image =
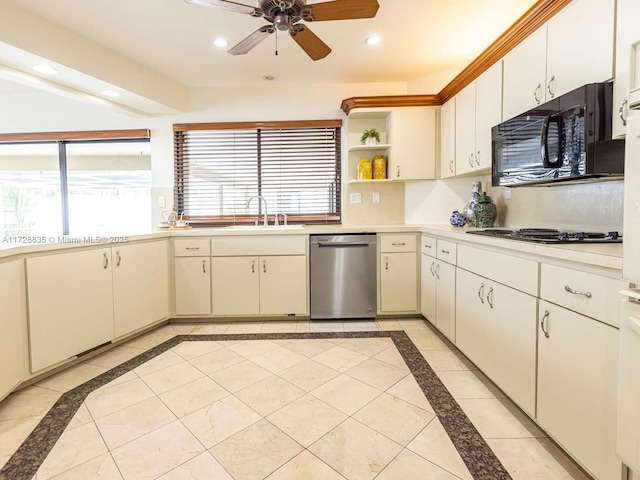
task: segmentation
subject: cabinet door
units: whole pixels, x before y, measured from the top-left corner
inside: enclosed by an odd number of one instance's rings
[[[626,127],[619,113],[622,107],[622,115],[626,117],[630,112],[625,101],[628,96],[631,85],[632,65],[632,45],[640,41],[640,32],[638,31],[637,20],[640,16],[640,3],[636,0],[617,0],[616,45],[615,64],[614,100],[613,133],[614,137],[623,137],[626,132]],[[635,70],[640,69],[640,65],[636,63]]]
[[[485,296],[488,289],[488,281],[480,276],[459,268],[456,277],[456,346],[483,371],[487,371],[490,366],[491,348],[490,342],[491,334],[487,327],[486,318],[486,303]]]
[[[259,257],[211,257],[211,267],[212,311],[214,315],[256,315],[260,313],[259,306]]]
[[[455,132],[455,169],[456,175],[467,173],[473,171],[475,167],[475,122],[476,108],[475,104],[476,100],[475,82],[474,81],[456,95]]]
[[[121,246],[112,248],[113,270],[113,290],[115,338],[142,328],[169,317],[168,241],[163,241]]]
[[[476,93],[475,98],[476,102],[475,115],[476,113],[475,132],[476,149],[475,156],[475,169],[479,170],[491,168],[492,162],[492,127],[498,125],[502,120],[502,61],[499,61],[482,74],[476,81]]]
[[[456,141],[455,137],[456,107],[456,98],[454,97],[442,106],[440,113],[441,120],[440,165],[440,177],[444,179],[455,175],[455,153]]]
[[[7,263],[0,264],[0,290],[3,294],[0,298],[0,326],[2,333],[0,337],[0,363],[2,367],[2,373],[0,377],[0,400],[4,398],[10,391],[25,379],[27,375],[26,364],[26,341],[25,334],[26,330],[25,299],[23,276],[21,270],[21,261],[12,261]]]
[[[548,25],[547,50],[547,79],[545,86],[547,99],[564,94],[587,83],[607,81],[613,77],[614,28],[615,22],[615,2],[599,0],[574,0],[553,18]]]
[[[405,108],[394,109],[391,115],[390,130],[390,137],[391,149],[389,154],[388,179],[409,180],[431,179],[435,178],[435,167],[436,145],[435,139],[436,125],[436,119],[435,108],[418,108],[404,107]]]
[[[36,372],[114,339],[111,249],[100,250],[90,250],[39,257],[27,258],[29,328],[31,371]]]
[[[640,182],[640,163],[637,159],[638,152],[640,152],[640,116],[635,116],[629,119],[625,148],[626,157],[625,166],[624,190],[623,235],[625,239],[623,243],[623,278],[636,282],[640,281],[640,190],[638,186]]]
[[[545,101],[546,57],[546,27],[543,26],[537,30],[504,57],[503,109],[503,117],[505,121],[520,114]],[[573,42],[580,43],[574,39]]]
[[[436,275],[437,279],[436,294],[436,326],[451,342],[456,343],[456,313],[455,308],[456,290],[456,267],[452,265],[439,261],[436,265]]]
[[[537,301],[534,297],[497,283],[490,281],[485,292],[485,307],[491,336],[488,353],[488,376],[516,403],[528,413],[533,416],[535,412],[536,356]]]
[[[421,254],[421,313],[429,322],[435,326],[436,322],[436,280],[435,273],[436,259],[425,254]]]
[[[381,272],[380,276],[381,302],[380,307],[382,312],[415,312],[417,304],[416,254],[412,252],[406,252],[404,253],[387,253],[381,254],[380,270]]]
[[[303,255],[295,256],[263,256],[259,258],[260,282],[260,315],[278,315],[293,314],[304,315],[308,313],[307,300],[308,283],[307,278],[307,257]]]
[[[211,261],[210,257],[177,257],[175,261],[175,305],[176,315],[207,315],[211,314],[211,272],[210,265]]]
[[[612,327],[541,300],[539,314],[542,319],[538,333],[538,393],[537,420],[544,429],[598,479],[620,479],[621,463],[615,453],[616,435],[616,407],[618,347],[618,330]]]

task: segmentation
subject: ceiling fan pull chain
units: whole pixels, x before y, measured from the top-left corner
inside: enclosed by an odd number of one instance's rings
[[[278,56],[278,31],[279,30],[275,29],[276,45],[275,55]]]

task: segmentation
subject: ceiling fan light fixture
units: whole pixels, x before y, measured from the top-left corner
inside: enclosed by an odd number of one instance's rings
[[[290,30],[291,26],[291,20],[290,16],[284,13],[280,13],[274,17],[274,25],[278,31],[286,31]]]
[[[214,41],[214,44],[216,47],[223,48],[228,46],[228,41],[224,39],[220,38],[219,38]]]
[[[380,44],[381,42],[381,37],[377,35],[372,35],[366,39],[366,43],[371,46]]]

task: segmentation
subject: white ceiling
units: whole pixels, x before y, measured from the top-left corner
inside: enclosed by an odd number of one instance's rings
[[[264,24],[264,20],[236,13],[190,5],[181,0],[2,0],[2,4],[24,14],[24,18],[38,19],[77,35],[91,45],[106,48],[111,62],[116,55],[128,62],[133,62],[160,78],[186,88],[264,83],[263,75],[275,75],[276,82],[306,84],[392,82],[408,82],[445,70],[458,72],[480,53],[534,4],[537,0],[379,0],[380,8],[374,19],[321,22],[307,25],[332,48],[333,52],[325,59],[314,62],[284,33],[278,37],[279,56],[275,56],[275,34],[244,56],[231,56],[225,51]],[[118,83],[105,64],[105,70],[82,71],[77,60],[73,65],[65,65],[56,49],[56,35],[51,36],[26,53],[46,59],[49,52],[52,62],[117,87]],[[17,55],[4,55],[0,60],[5,66],[25,70],[24,61],[11,63]],[[82,80],[66,80],[63,75],[53,80],[82,91]],[[382,43],[374,48],[365,44],[365,39],[373,33],[382,36]],[[213,41],[220,37],[229,40],[229,48],[220,49],[213,46]],[[11,44],[11,38],[0,29],[0,43]],[[254,6],[258,0],[234,0]],[[89,48],[76,42],[80,50]]]

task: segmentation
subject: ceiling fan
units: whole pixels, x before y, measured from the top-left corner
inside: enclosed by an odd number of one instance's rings
[[[332,50],[305,25],[298,23],[302,20],[309,22],[369,18],[374,17],[378,11],[379,5],[377,0],[335,0],[307,5],[305,0],[258,0],[259,6],[254,7],[227,0],[185,0],[187,3],[241,13],[256,17],[262,17],[270,23],[260,28],[229,50],[229,54],[236,55],[246,54],[271,34],[277,31],[288,31],[290,35],[296,42],[314,61],[326,57]]]

